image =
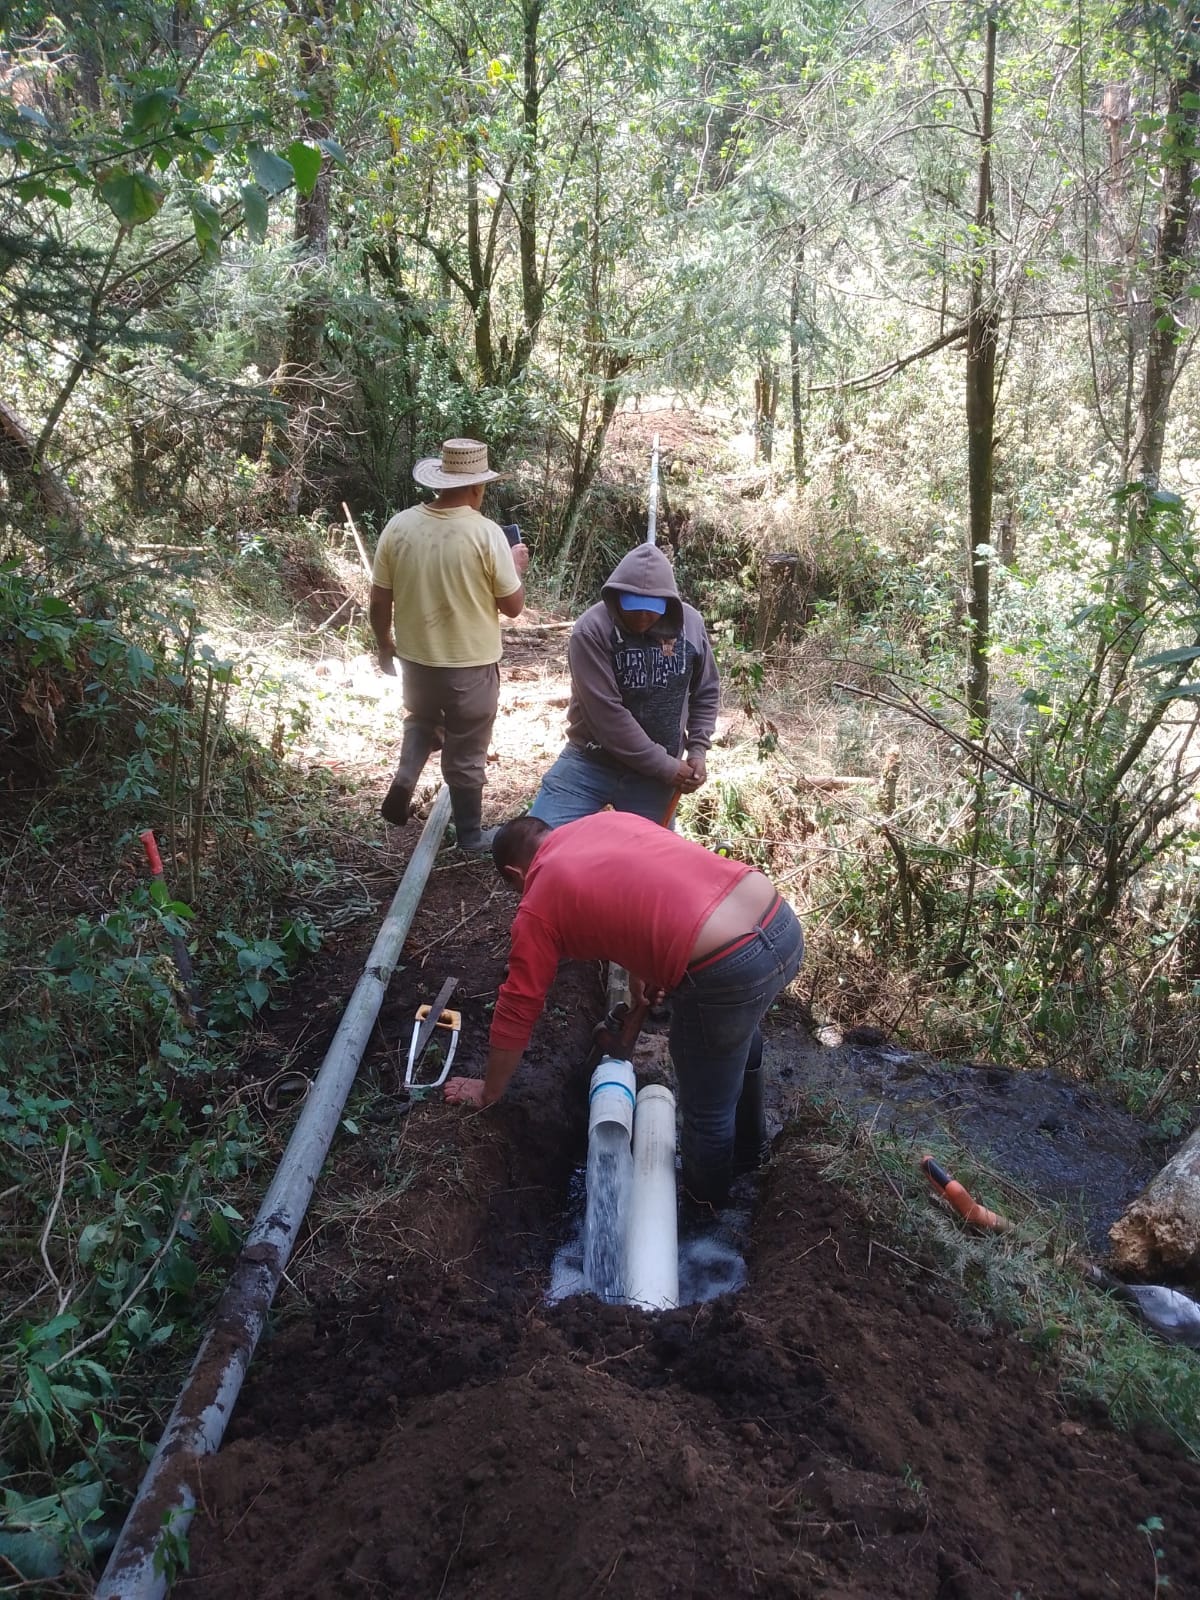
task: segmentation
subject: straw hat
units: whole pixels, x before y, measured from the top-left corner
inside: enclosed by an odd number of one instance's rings
[[[413,478],[423,486],[436,489],[458,488],[497,480],[501,475],[489,468],[486,444],[470,439],[452,439],[444,442],[440,458],[425,458],[418,461],[413,469]]]

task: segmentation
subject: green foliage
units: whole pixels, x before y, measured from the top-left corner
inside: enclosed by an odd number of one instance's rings
[[[317,825],[306,829],[319,858],[281,839],[273,804],[287,799],[290,779],[276,757],[227,725],[223,695],[243,692],[230,666],[204,640],[186,607],[173,625],[136,582],[97,581],[78,571],[69,600],[15,562],[0,570],[2,759],[27,792],[20,817],[4,827],[8,891],[0,908],[0,961],[7,991],[0,1006],[0,1057],[9,1066],[0,1095],[0,1188],[20,1196],[0,1254],[9,1322],[0,1347],[0,1380],[13,1399],[0,1425],[7,1503],[0,1553],[31,1582],[87,1568],[123,1498],[146,1428],[145,1399],[172,1382],[241,1237],[245,1186],[265,1153],[263,1131],[251,1104],[232,1088],[240,1035],[321,942],[309,915],[279,915],[274,896],[328,870]],[[78,908],[53,897],[64,861],[107,886]],[[166,856],[166,883],[146,876],[136,832],[153,822]],[[171,955],[173,940],[188,945],[205,1014],[198,1022]],[[277,686],[257,685],[277,718],[285,714]],[[173,886],[190,878],[186,900]]]
[[[1135,654],[1129,644],[1200,638],[1200,572],[1194,527],[1179,502],[1164,501],[1150,539],[1145,608],[1132,614],[1122,588],[1124,569],[1110,566],[1102,543],[1073,579],[1030,584],[1014,576],[1001,592],[993,660],[1005,666],[989,746],[972,742],[960,706],[896,652],[891,626],[858,631],[858,647],[897,687],[885,700],[958,743],[972,759],[951,787],[925,796],[900,822],[878,830],[836,861],[837,924],[885,960],[894,955],[927,985],[930,1046],[984,1052],[1009,1061],[1066,1061],[1118,1084],[1137,1102],[1145,1039],[1178,1031],[1181,1001],[1195,983],[1194,912],[1190,898],[1161,893],[1188,873],[1199,843],[1190,809],[1200,772],[1192,722],[1170,722],[1166,710],[1185,694],[1195,643]],[[1157,891],[1164,902],[1154,916],[1144,910]]]

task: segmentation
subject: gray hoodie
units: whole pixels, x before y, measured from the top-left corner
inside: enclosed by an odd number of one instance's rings
[[[602,599],[578,618],[567,646],[572,689],[568,712],[567,741],[597,758],[611,760],[665,784],[674,784],[681,755],[706,752],[711,745],[719,704],[719,677],[703,621],[698,611],[680,599],[670,563],[655,545],[641,544],[623,558],[602,588]],[[629,634],[621,625],[617,596],[622,590],[665,598],[667,611],[646,635]]]

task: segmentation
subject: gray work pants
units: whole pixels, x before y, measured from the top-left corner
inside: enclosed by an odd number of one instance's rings
[[[403,697],[406,713],[400,759],[394,781],[411,790],[415,787],[430,752],[440,748],[442,773],[448,786],[480,789],[485,781],[485,762],[498,705],[499,687],[499,663],[472,667],[434,667],[402,660]]]

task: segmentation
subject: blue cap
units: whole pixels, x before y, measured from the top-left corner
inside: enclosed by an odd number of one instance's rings
[[[627,611],[647,611],[660,615],[664,615],[667,608],[667,602],[665,598],[622,591],[618,595],[618,602],[621,609]]]

